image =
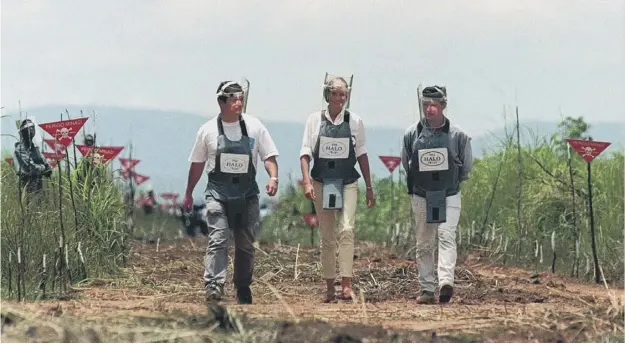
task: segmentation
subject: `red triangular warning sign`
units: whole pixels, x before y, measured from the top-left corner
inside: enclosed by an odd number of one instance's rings
[[[401,158],[400,157],[392,156],[379,156],[379,157],[391,174],[398,166],[399,166],[401,162]]]
[[[103,158],[103,162],[106,163],[111,160],[115,158],[124,148],[123,146],[102,146],[97,148],[97,153],[101,155]]]
[[[39,126],[52,136],[53,136],[58,143],[66,147],[70,144],[75,136],[78,132],[83,126],[88,119],[88,117],[84,117],[75,119],[44,123],[39,124]]]
[[[120,161],[122,171],[128,170],[134,168],[140,161],[141,160],[134,159],[122,158],[117,159]]]
[[[83,145],[76,145],[76,147],[83,156],[86,156],[90,154],[94,147],[93,146]]]
[[[608,147],[611,143],[610,142],[592,141],[588,140],[572,139],[566,139],[572,147],[585,161],[589,163]]]
[[[133,176],[135,181],[138,186],[151,178],[148,176],[142,175],[135,173]]]
[[[64,154],[65,147],[61,144],[55,141],[55,139],[44,139],[44,142],[59,156]]]
[[[316,227],[318,223],[317,217],[316,214],[304,214],[303,217],[304,221],[312,228]]]
[[[116,157],[124,148],[123,146],[103,146],[97,147],[82,145],[76,145],[76,146],[83,156],[93,155],[95,165],[105,164]]]
[[[60,154],[53,152],[42,152],[42,154],[46,159],[55,161],[57,160],[61,160],[65,158],[65,154]]]

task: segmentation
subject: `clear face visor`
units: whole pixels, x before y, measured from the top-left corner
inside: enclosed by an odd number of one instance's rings
[[[32,140],[35,145],[41,145],[42,141],[41,138],[42,134],[36,123],[36,118],[29,116],[28,118],[30,121],[21,126],[20,126],[19,130],[21,135],[28,135],[28,139]]]
[[[331,75],[326,72],[324,79],[324,82],[322,86],[322,109],[325,109],[329,104],[332,95],[340,95],[345,96],[345,100],[343,104],[343,110],[349,109],[350,102],[351,98],[351,93],[353,82],[353,75],[347,77],[343,77],[335,75]],[[347,84],[347,88],[343,88],[344,85]],[[343,82],[344,80],[345,84]]]
[[[232,81],[225,84],[220,88],[215,97],[220,97],[222,96],[228,98],[233,98],[239,100],[239,99],[243,101],[243,112],[245,112],[247,105],[247,101],[249,92],[250,82],[246,78],[242,78],[240,82],[236,82]],[[238,84],[242,89],[242,91],[232,92],[225,92],[225,89],[234,84]]]
[[[421,103],[424,108],[428,105],[433,104],[437,104],[441,106],[443,106],[446,102],[445,98],[423,98],[422,96],[421,101]]]

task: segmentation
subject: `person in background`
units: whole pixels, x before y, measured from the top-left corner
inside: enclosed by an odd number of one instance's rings
[[[26,187],[26,192],[31,195],[41,194],[43,187],[43,176],[50,177],[52,173],[52,167],[49,165],[37,146],[33,142],[35,134],[35,125],[30,119],[26,119],[21,122],[19,129],[20,140],[15,143],[14,155],[14,159],[20,183],[19,185],[20,189]]]
[[[197,132],[195,142],[189,158],[191,163],[183,205],[186,210],[190,210],[193,203],[193,189],[201,177],[204,167],[208,175],[208,182],[205,193],[205,216],[209,229],[209,238],[204,276],[207,301],[217,301],[222,299],[226,270],[228,263],[228,239],[232,231],[235,248],[233,282],[236,289],[237,302],[241,304],[252,304],[252,293],[250,287],[252,281],[255,250],[253,245],[259,224],[259,188],[256,181],[257,161],[260,157],[270,178],[265,188],[268,196],[274,196],[278,188],[278,166],[277,161],[278,151],[267,129],[258,118],[242,112],[244,100],[243,88],[236,82],[229,81],[220,83],[216,95],[220,110],[219,115],[205,123]]]
[[[412,125],[405,131],[401,155],[403,167],[407,173],[407,188],[410,195],[416,226],[416,260],[421,290],[416,302],[423,304],[435,303],[435,296],[436,281],[434,275],[434,264],[436,238],[438,235],[438,284],[440,288],[439,303],[449,303],[453,294],[454,276],[457,256],[456,243],[456,232],[461,210],[461,200],[460,183],[468,179],[472,166],[471,138],[444,115],[447,104],[447,95],[446,88],[441,86],[428,86],[422,90],[422,103],[425,115],[423,119]]]
[[[351,298],[353,293],[352,289],[355,215],[357,207],[359,174],[355,167],[357,161],[365,181],[367,205],[372,208],[375,204],[375,196],[372,186],[366,147],[365,131],[362,118],[344,108],[349,98],[349,86],[344,78],[334,76],[324,86],[324,97],[327,107],[309,115],[304,132],[300,156],[300,162],[304,188],[306,197],[314,202],[314,206],[318,220],[321,240],[321,261],[327,290],[324,302],[333,302],[336,298],[334,284],[336,276],[336,257],[337,245],[335,228],[338,223],[338,261],[342,290],[340,298]],[[314,165],[309,173],[311,159]]]

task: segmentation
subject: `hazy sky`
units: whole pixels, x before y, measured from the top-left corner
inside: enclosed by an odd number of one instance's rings
[[[216,113],[215,89],[221,80],[248,77],[252,84],[248,112],[267,120],[304,121],[309,113],[321,107],[321,86],[325,72],[354,76],[352,109],[363,117],[368,125],[406,127],[416,115],[416,88],[419,83],[447,85],[450,103],[448,116],[474,135],[501,124],[504,104],[511,110],[517,98],[522,119],[558,119],[561,115],[586,116],[590,122],[622,120],[625,112],[625,41],[624,2],[591,0],[463,0],[451,1],[281,0],[245,1],[189,0],[73,0],[2,0],[1,105],[14,110],[19,99],[24,107],[70,104],[91,104],[183,110],[208,116]]]

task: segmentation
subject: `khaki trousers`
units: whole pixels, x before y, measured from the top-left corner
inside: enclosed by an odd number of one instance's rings
[[[323,191],[321,183],[313,180],[313,185],[315,192],[315,199],[314,203],[319,226],[320,236],[321,260],[324,279],[334,279],[336,276],[336,263],[337,239],[336,234],[338,231],[338,258],[339,272],[341,277],[352,277],[353,273],[354,237],[355,218],[358,196],[358,182],[344,185],[343,198],[343,210],[323,210]]]

